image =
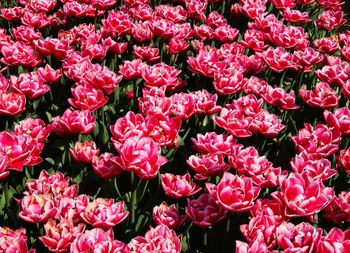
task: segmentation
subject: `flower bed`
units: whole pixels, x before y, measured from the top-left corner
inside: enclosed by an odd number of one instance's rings
[[[347,252],[350,245],[350,137],[350,32],[342,27],[346,23],[341,0],[242,0],[236,1],[204,0],[153,1],[145,0],[10,0],[2,3],[0,11],[0,186],[0,252],[165,252],[251,252]]]

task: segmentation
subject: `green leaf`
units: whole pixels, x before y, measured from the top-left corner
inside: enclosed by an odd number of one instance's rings
[[[137,188],[137,203],[139,203],[142,199],[145,194],[145,192],[146,192],[149,181],[150,180],[139,180],[139,182]]]
[[[138,217],[140,217],[137,220],[137,222],[135,228],[135,232],[137,232],[141,229],[145,227],[146,224],[147,226],[149,218],[147,215],[140,214]]]
[[[55,161],[51,158],[45,158],[45,162],[46,161],[52,165],[56,164],[55,163]]]
[[[103,122],[101,121],[99,121],[100,127],[100,132],[99,134],[102,144],[106,144],[108,142],[109,138],[109,134],[107,128]]]

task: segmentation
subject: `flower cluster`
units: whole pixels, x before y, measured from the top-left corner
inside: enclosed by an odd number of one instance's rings
[[[98,253],[165,252],[220,252],[219,247],[239,253],[274,252],[347,252],[350,244],[350,145],[350,32],[341,30],[346,22],[342,0],[180,0],[173,1],[123,0],[12,0],[2,3],[0,11],[0,223],[7,225],[0,228],[0,252],[94,252]]]

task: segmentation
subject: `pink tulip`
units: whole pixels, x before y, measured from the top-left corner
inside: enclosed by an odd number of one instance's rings
[[[321,179],[311,179],[305,171],[301,174],[297,173],[291,173],[286,180],[281,183],[281,191],[274,194],[273,195],[274,198],[280,198],[286,206],[285,212],[288,217],[299,217],[306,216],[312,219],[314,215],[321,211],[323,209],[333,200],[334,196],[334,190],[329,187],[325,187]]]
[[[67,109],[62,116],[55,116],[52,120],[53,131],[58,135],[62,137],[71,135],[76,134],[87,134],[92,132],[95,127],[95,116],[92,115],[90,111],[85,110],[79,111],[80,110]]]
[[[12,92],[0,91],[0,114],[5,115],[12,116],[16,116],[22,114],[26,109],[26,99],[25,95],[19,92]]]
[[[125,170],[133,172],[141,178],[144,179],[150,179],[155,178],[161,166],[167,162],[167,159],[161,155],[161,150],[160,146],[149,137],[145,137],[139,138],[135,137],[126,140],[125,143],[118,147],[118,152],[120,155],[121,160],[121,164]]]
[[[157,225],[161,225],[162,224],[175,229],[181,226],[186,219],[187,219],[187,215],[180,215],[175,205],[173,204],[169,206],[166,202],[163,201],[160,205],[154,207],[153,209],[152,216],[154,221]]]
[[[51,252],[60,253],[68,252],[71,244],[77,236],[83,233],[85,229],[85,225],[81,223],[76,226],[74,226],[73,222],[66,218],[62,218],[58,224],[55,220],[49,220],[44,226],[45,231],[45,235],[38,237],[42,242]]]
[[[118,176],[122,173],[123,169],[120,165],[119,157],[113,155],[113,154],[107,152],[102,154],[99,157],[95,156],[92,159],[92,166],[95,173],[100,177],[105,180],[108,180]]]
[[[178,199],[178,198],[191,196],[195,194],[201,190],[201,187],[195,185],[195,183],[191,182],[190,174],[188,173],[182,176],[169,173],[164,173],[166,174],[161,174],[161,183],[166,195],[172,198]]]
[[[309,223],[304,222],[299,224],[295,226],[293,223],[284,222],[278,226],[276,230],[276,234],[277,240],[278,245],[287,253],[297,252],[304,253],[314,252],[316,246],[322,234],[323,230],[320,228],[316,229]]]
[[[254,201],[257,197],[260,191],[260,187],[253,186],[253,182],[250,178],[246,177],[242,177],[234,175],[228,172],[225,172],[221,180],[217,185],[207,182],[206,185],[207,190],[214,201],[220,206],[228,210],[239,213],[247,211],[251,209],[254,203]]]
[[[71,89],[71,92],[74,98],[69,98],[68,101],[70,105],[81,110],[85,110],[94,111],[100,108],[107,103],[108,99],[108,97],[104,95],[102,90],[91,87],[84,85],[77,85],[76,87]]]
[[[97,198],[91,202],[89,202],[88,196],[84,195],[79,196],[79,201],[77,201],[77,210],[84,221],[89,224],[96,228],[101,228],[107,230],[111,228],[125,220],[129,214],[129,212],[125,210],[125,205],[124,201],[116,202],[112,199],[101,198]]]
[[[109,230],[105,232],[102,228],[95,228],[91,230],[87,230],[79,235],[78,235],[72,243],[70,247],[70,253],[79,253],[90,252],[94,253],[103,252],[113,253],[122,252],[125,246],[125,244],[121,242],[114,239],[114,235],[113,230]]]
[[[326,236],[322,236],[317,245],[316,251],[314,252],[319,253],[345,253],[349,252],[350,238],[350,230],[342,231],[341,229],[334,227],[329,232]]]
[[[99,152],[99,150],[97,147],[95,142],[87,140],[83,143],[77,141],[74,146],[74,149],[69,149],[69,152],[71,156],[75,161],[83,163],[91,163],[94,156],[98,156]]]
[[[214,155],[216,154],[208,153],[210,154],[206,154],[198,156],[193,155],[189,157],[187,161],[186,162],[189,167],[194,171],[196,172],[195,176],[194,176],[196,180],[207,180],[209,177],[214,176],[222,175],[224,172],[230,169],[230,167],[224,160],[224,156],[220,154]]]
[[[187,206],[185,209],[187,215],[193,222],[195,224],[200,227],[208,227],[213,225],[217,222],[225,218],[228,213],[228,211],[223,208],[219,206],[211,199],[209,194],[204,193],[196,199],[190,200],[192,199],[187,199]]]
[[[54,218],[58,211],[58,210],[55,204],[52,196],[48,194],[39,194],[34,193],[24,196],[19,202],[21,212],[17,215],[22,219],[28,222],[35,223],[45,223],[50,219]]]

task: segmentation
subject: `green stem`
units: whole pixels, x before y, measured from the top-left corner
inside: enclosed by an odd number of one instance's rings
[[[131,213],[131,224],[135,224],[136,217],[135,217],[137,202],[137,193],[136,189],[137,183],[137,179],[134,173],[132,171],[131,176],[131,188],[132,186],[131,195],[131,202],[130,200],[131,209],[130,207]]]
[[[206,228],[203,235],[203,253],[207,252],[208,238],[208,231]]]

